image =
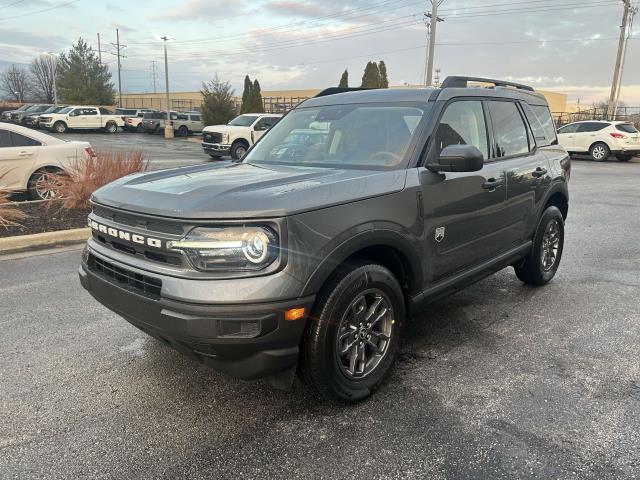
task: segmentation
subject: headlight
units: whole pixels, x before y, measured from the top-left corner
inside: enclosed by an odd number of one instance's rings
[[[229,134],[227,133],[223,133],[222,136],[222,143],[228,143],[229,139]]]
[[[205,228],[194,228],[183,240],[168,242],[168,248],[183,251],[196,269],[208,271],[257,271],[265,268],[272,263],[278,256],[278,240],[275,232],[266,227],[239,227]]]

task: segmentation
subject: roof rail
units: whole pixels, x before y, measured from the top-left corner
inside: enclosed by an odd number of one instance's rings
[[[315,97],[320,97],[337,94],[355,91],[366,90],[370,90],[373,88],[363,87],[329,87],[316,94]]]
[[[474,82],[489,83],[498,86],[508,86],[527,91],[535,91],[533,87],[513,82],[492,79],[477,77],[453,76],[448,76],[441,85],[441,88],[465,88],[468,86],[468,82]]]

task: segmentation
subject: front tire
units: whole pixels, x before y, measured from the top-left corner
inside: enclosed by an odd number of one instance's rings
[[[53,127],[53,131],[54,131],[61,134],[66,132],[68,128],[66,124],[67,123],[61,122],[63,121],[59,121],[54,123]]]
[[[530,285],[539,286],[547,284],[555,275],[559,266],[563,251],[564,237],[564,219],[559,209],[554,206],[549,206],[544,212],[541,218],[534,238],[532,250],[522,263],[514,267],[517,277],[522,281]]]
[[[244,142],[238,141],[233,144],[230,151],[231,157],[236,160],[239,160],[243,158],[246,153],[248,149],[248,147]]]
[[[183,125],[178,129],[178,135],[182,137],[188,137],[189,133],[188,127]]]
[[[108,133],[113,134],[117,132],[118,127],[116,123],[114,122],[108,122],[105,127],[105,131]]]
[[[610,155],[610,149],[605,143],[599,142],[592,145],[589,150],[589,154],[594,161],[602,162],[607,160]]]
[[[321,394],[337,401],[354,403],[367,398],[384,380],[390,372],[398,353],[405,316],[404,296],[398,281],[390,271],[381,265],[363,262],[345,267],[331,278],[321,292],[312,311],[301,346],[299,374],[302,380]]]

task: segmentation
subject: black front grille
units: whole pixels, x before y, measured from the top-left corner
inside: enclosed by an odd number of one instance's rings
[[[94,205],[92,210],[95,215],[112,221],[116,223],[133,227],[142,228],[151,231],[176,235],[184,235],[184,229],[181,224],[166,221],[149,219],[131,214],[124,213],[120,211],[101,206]]]
[[[162,281],[148,276],[136,273],[99,258],[89,253],[88,264],[89,269],[114,284],[131,291],[156,299],[160,298],[162,286]]]
[[[222,142],[222,134],[217,132],[204,132],[203,135],[203,142],[210,143],[218,143],[218,144]]]

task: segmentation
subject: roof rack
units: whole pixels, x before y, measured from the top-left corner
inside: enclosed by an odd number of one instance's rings
[[[372,88],[364,87],[331,87],[323,90],[314,96],[317,97],[315,98],[331,95],[355,91],[368,90],[372,90]]]
[[[445,79],[441,85],[441,89],[450,88],[465,88],[468,86],[468,82],[474,82],[489,83],[498,86],[504,87],[508,86],[527,91],[535,91],[533,87],[513,82],[492,79],[477,77],[454,76],[450,76]]]

